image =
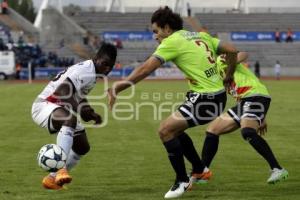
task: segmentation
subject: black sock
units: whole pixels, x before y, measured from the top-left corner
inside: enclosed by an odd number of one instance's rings
[[[268,144],[262,137],[258,135],[255,129],[251,128],[243,128],[241,131],[243,138],[249,142],[252,146],[269,164],[272,170],[274,168],[282,169],[275,157],[271,149]]]
[[[164,142],[164,145],[168,153],[168,156],[172,166],[176,173],[176,180],[179,181],[185,182],[189,181],[188,177],[187,177],[185,165],[184,161],[183,152],[180,142],[177,137],[167,142]]]
[[[181,144],[184,156],[186,157],[188,161],[192,164],[193,168],[192,172],[197,173],[202,173],[205,167],[198,154],[193,144],[193,142],[189,136],[184,131],[178,138]]]
[[[206,132],[206,136],[203,147],[202,152],[202,159],[204,164],[208,167],[209,167],[213,159],[217,152],[219,143],[219,136],[211,133],[210,132]]]

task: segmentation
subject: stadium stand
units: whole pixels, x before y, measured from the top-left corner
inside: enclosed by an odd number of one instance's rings
[[[299,54],[300,50],[300,43],[292,43],[294,44],[284,43],[262,42],[236,42],[235,44],[240,51],[245,51],[249,53],[249,63],[252,67],[257,59],[261,64],[261,66],[266,67],[273,67],[277,59],[281,62],[284,67],[298,67],[300,60]]]
[[[111,13],[101,12],[94,12],[80,11],[82,12],[77,12],[72,15],[69,15],[74,21],[84,28],[90,31],[95,34],[99,34],[105,31],[145,31],[150,30],[150,21],[152,13],[117,13],[109,12]],[[192,30],[188,23],[184,23],[184,27],[189,30]],[[133,22],[134,19],[134,24]]]
[[[4,44],[8,43],[11,38],[11,33],[9,27],[8,27],[0,21],[0,34],[1,42],[5,43]]]
[[[75,22],[95,36],[98,36],[105,31],[150,31],[149,23],[149,19],[151,18],[151,13],[113,13],[97,12],[93,12],[81,11],[69,16],[75,21]],[[125,65],[145,60],[152,52],[154,48],[153,45],[154,42],[138,41],[122,41],[124,48],[119,50],[118,57],[118,61]],[[134,23],[131,22],[134,18]]]
[[[152,12],[129,12],[125,13],[111,12],[99,12],[75,9],[70,12],[61,13],[53,7],[49,7],[43,10],[43,17],[40,30],[38,30],[26,20],[12,9],[10,9],[9,15],[0,15],[0,42],[15,51],[17,62],[23,61],[22,66],[26,66],[30,59],[37,66],[66,66],[71,63],[76,62],[82,59],[89,58],[95,53],[102,41],[104,41],[103,34],[108,31],[124,32],[125,31],[131,32],[138,31],[151,34],[150,20]],[[227,41],[231,41],[230,34],[233,32],[257,32],[262,31],[269,32],[273,32],[277,29],[284,33],[289,27],[294,31],[300,31],[300,13],[268,13],[252,13],[248,14],[238,13],[197,13],[192,17],[184,17],[184,29],[190,30],[199,31],[199,27],[205,27],[212,34],[217,36],[221,39]],[[241,41],[233,41],[240,51],[245,51],[249,52],[249,63],[251,67],[257,59],[260,62],[262,67],[272,67],[278,59],[284,67],[296,67],[300,62],[300,58],[298,55],[300,51],[300,43],[296,41],[293,43],[275,43],[275,41],[253,41],[249,42]],[[121,40],[122,46],[119,50],[117,60],[124,66],[134,66],[143,61],[152,54],[157,44],[152,38],[146,40],[140,39],[125,39]],[[105,41],[116,43],[116,39],[105,40]],[[14,44],[9,47],[9,43]],[[20,47],[20,43],[25,44]]]
[[[2,22],[6,24],[10,29],[12,33],[17,32],[21,32],[25,33],[23,35],[25,41],[32,43],[38,43],[39,41],[39,30],[33,26],[33,24],[11,8],[8,8],[8,15],[2,15],[0,18],[0,20],[4,20]]]
[[[261,13],[245,14],[237,13],[209,14],[197,13],[195,16],[202,26],[206,26],[210,33],[218,33],[218,35],[223,35],[219,33],[228,33],[226,40],[230,40],[229,35],[230,32],[239,31],[243,32],[248,31],[252,31],[256,32],[261,31],[271,32],[277,29],[283,32],[290,28],[295,31],[300,30],[300,13]],[[273,41],[266,42],[258,41],[254,41],[250,42],[234,42],[239,50],[249,52],[249,64],[253,66],[254,62],[257,60],[265,67],[272,67],[277,59],[286,67],[297,67],[300,60],[298,55],[300,51],[300,44],[296,42],[292,44],[280,43],[276,43]]]
[[[299,51],[300,53],[300,43],[295,43],[291,44],[287,43],[259,42],[235,42],[235,44],[240,51],[245,51],[249,53],[249,62],[250,66],[254,65],[255,61],[259,61],[263,67],[273,67],[276,60],[279,60],[283,66],[288,67],[297,67],[300,62]],[[150,42],[137,42],[123,41],[124,49],[119,50],[118,60],[124,64],[129,64],[133,61],[141,61],[145,60],[148,56],[152,54],[157,44],[154,41]]]
[[[150,55],[152,55],[154,48],[132,47],[134,48],[126,48],[119,50],[118,55],[118,61],[120,61],[124,66],[124,64],[126,65],[137,62],[142,62],[146,60]]]
[[[117,13],[95,12],[89,12],[84,11],[75,13],[73,16],[70,16],[74,21],[84,28],[90,31],[95,34],[99,34],[104,31],[121,31],[119,30],[126,31],[145,31],[149,26],[149,20],[151,17],[151,13]],[[132,23],[133,21],[134,19],[134,23]]]
[[[18,31],[22,30],[17,23],[13,20],[7,15],[0,15],[0,20],[2,24],[3,25],[4,25],[10,28],[10,30],[17,31]]]
[[[185,18],[184,27],[189,30],[193,29],[197,29],[194,24],[197,22],[208,29],[210,33],[214,34],[223,33],[229,33],[233,31],[274,31],[277,27],[279,30],[286,31],[289,27],[295,30],[299,30],[300,24],[300,14],[294,13],[278,14],[280,13],[260,13],[250,14],[232,13],[212,14],[208,13],[204,14],[195,14],[195,18]],[[95,35],[98,35],[105,31],[145,31],[147,28],[151,17],[151,13],[116,13],[94,12],[81,11],[72,14],[70,16],[75,22]],[[295,44],[291,45],[282,43],[283,44],[277,44],[270,42],[235,42],[239,49],[250,52],[249,64],[253,64],[257,60],[261,61],[262,66],[273,66],[275,61],[278,59],[286,66],[291,67],[295,67],[300,62],[296,58],[299,51],[299,45]],[[119,50],[118,60],[124,64],[129,64],[132,62],[143,61],[152,53],[156,45],[154,41],[122,41],[124,48]],[[134,18],[134,23],[131,22]]]
[[[152,13],[118,13],[94,12],[80,11],[72,14],[68,16],[73,19],[79,25],[94,35],[99,35],[106,31],[151,31],[150,26],[150,21]],[[156,44],[154,41],[123,41],[124,48],[119,50],[118,60],[123,64],[129,64],[133,62],[140,62],[146,59],[150,55],[152,54]],[[184,27],[188,30],[192,30],[191,26],[186,22],[184,20]],[[134,20],[134,23],[131,22]]]
[[[47,67],[45,66],[64,67],[69,66],[75,62],[74,53],[63,47],[60,48],[48,46],[46,48],[40,45],[37,41],[39,40],[38,36],[35,31],[36,31],[31,24],[33,30],[30,30],[30,26],[23,29],[22,21],[27,21],[24,23],[31,23],[11,9],[9,9],[9,15],[0,15],[0,51],[13,51],[15,54],[15,59],[17,64],[19,64],[23,68],[27,68],[29,62],[31,62],[33,67]]]
[[[46,52],[52,51],[56,51],[60,56],[69,58],[73,57],[77,61],[81,59],[80,53],[77,52],[77,48],[71,48],[75,44],[83,44],[83,37],[86,33],[86,31],[78,26],[75,22],[68,17],[53,8],[48,8],[43,11],[43,17],[41,22],[40,33],[40,41],[42,45]]]
[[[195,17],[200,21],[202,26],[206,26],[210,32],[215,33],[223,32],[242,31],[275,31],[276,27],[282,31],[286,31],[289,27],[295,30],[300,30],[300,14],[298,13],[253,13],[249,14],[231,13],[227,13],[219,14],[221,13],[213,14],[196,14]]]

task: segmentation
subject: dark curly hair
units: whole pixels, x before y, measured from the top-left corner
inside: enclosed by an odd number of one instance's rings
[[[107,55],[109,57],[110,61],[110,63],[107,63],[111,66],[113,66],[115,63],[117,55],[117,50],[115,46],[109,43],[105,43],[103,42],[94,59],[96,59],[100,58],[105,55]]]
[[[173,13],[173,11],[167,6],[163,7],[161,7],[153,13],[151,20],[151,24],[156,23],[159,27],[163,28],[167,25],[169,25],[171,29],[175,30],[179,30],[183,29],[183,21],[179,14],[177,13]]]

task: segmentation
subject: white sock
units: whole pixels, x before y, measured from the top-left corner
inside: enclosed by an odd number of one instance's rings
[[[50,172],[50,176],[55,177],[56,176],[56,172]]]
[[[66,167],[68,171],[70,170],[77,165],[80,160],[81,157],[82,156],[76,153],[71,149],[69,153],[68,158],[66,163]]]
[[[68,156],[73,144],[73,139],[74,129],[70,127],[66,126],[62,126],[57,136],[57,142],[56,140],[57,145],[61,147],[65,152],[67,156]]]

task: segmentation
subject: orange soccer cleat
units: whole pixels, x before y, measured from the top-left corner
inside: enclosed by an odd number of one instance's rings
[[[45,176],[42,181],[42,184],[44,188],[54,190],[59,190],[64,188],[62,186],[55,183],[55,177],[49,174],[50,175]]]
[[[68,169],[63,168],[59,170],[58,170],[56,174],[55,181],[56,184],[61,186],[65,184],[70,183],[72,181],[72,177],[69,174],[67,170]]]
[[[202,173],[192,173],[191,175],[191,179],[193,183],[200,184],[206,184],[210,179],[212,176],[212,172],[207,168],[206,167]]]

